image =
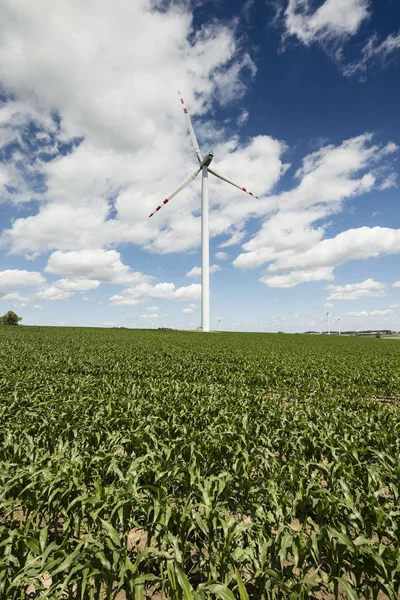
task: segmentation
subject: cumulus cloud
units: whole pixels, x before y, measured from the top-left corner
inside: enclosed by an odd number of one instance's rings
[[[345,314],[347,314],[347,315],[359,318],[369,317],[382,316],[386,316],[391,314],[395,311],[389,308],[387,309],[380,310],[366,311],[351,311]]]
[[[328,298],[328,300],[332,300],[336,301],[343,300],[356,300],[362,297],[383,297],[387,295],[387,284],[375,281],[371,278],[366,279],[368,280],[352,284],[338,285],[328,285],[324,288],[330,291]]]
[[[16,291],[27,287],[34,286],[44,283],[46,281],[42,274],[38,272],[22,270],[5,270],[0,272],[0,299]]]
[[[270,262],[266,275],[261,280],[268,285],[280,285],[280,280],[285,287],[308,280],[331,279],[334,267],[348,260],[392,253],[399,251],[400,230],[379,227],[373,228],[364,227],[345,231],[330,239],[324,239],[329,218],[342,210],[346,200],[375,189],[380,183],[380,165],[398,149],[392,142],[382,146],[372,144],[372,135],[366,134],[346,141],[338,146],[329,145],[305,157],[301,168],[295,174],[300,183],[291,190],[269,198],[271,212],[263,222],[261,229],[243,246],[244,251],[234,260],[233,266],[244,269],[254,268]],[[275,274],[285,277],[273,279]]]
[[[175,3],[159,11],[150,0],[117,5],[110,14],[107,0],[99,0],[95,7],[75,0],[60,0],[56,9],[39,0],[35,11],[27,11],[20,2],[3,1],[0,29],[0,76],[7,89],[42,117],[41,140],[51,139],[53,145],[78,140],[72,149],[51,155],[49,160],[36,162],[44,184],[37,214],[16,218],[1,240],[12,252],[36,255],[44,251],[93,249],[130,241],[152,251],[166,253],[194,248],[200,243],[200,186],[193,183],[154,219],[147,220],[148,213],[194,168],[193,155],[176,91],[180,86],[193,117],[205,115],[215,102],[224,103],[237,100],[246,89],[244,81],[255,74],[254,64],[241,46],[233,24],[206,24],[193,35],[192,14],[187,6]],[[224,173],[234,175],[244,187],[254,186],[260,194],[271,191],[284,169],[281,157],[286,145],[267,136],[259,136],[242,145],[236,137],[228,139],[223,130],[214,154]],[[210,236],[230,233],[263,207],[251,199],[244,201],[241,192],[210,178]],[[210,122],[209,131],[199,126],[202,142],[208,145],[217,128]],[[171,155],[180,169],[170,169]],[[59,118],[57,125],[52,117],[56,112]]]
[[[400,288],[400,280],[395,282],[393,284],[394,289],[395,288]]]
[[[160,98],[165,96],[169,115],[173,112],[173,99],[161,91],[177,90],[179,80],[198,111],[203,111],[210,91],[218,89],[222,102],[241,92],[240,71],[242,63],[248,61],[246,52],[228,65],[238,49],[232,27],[213,25],[205,26],[192,41],[192,14],[182,6],[173,6],[162,11],[152,9],[150,0],[119,4],[110,12],[107,0],[98,0],[95,6],[74,0],[61,0],[56,6],[49,6],[45,0],[37,0],[34,10],[28,10],[22,1],[2,0],[0,59],[2,79],[10,89],[24,97],[34,88],[41,104],[50,110],[57,107],[62,113],[67,131],[88,135],[99,145],[121,149],[137,149],[147,145],[156,132],[154,118],[164,120],[167,115],[159,112]],[[220,72],[221,66],[225,66],[223,79]],[[31,52],[40,46],[41,52]],[[77,30],[76,22],[82,24]]]
[[[18,292],[11,292],[1,297],[2,300],[16,302],[21,303],[19,304],[29,302],[30,298],[29,296],[25,296],[21,294]]]
[[[110,303],[114,305],[135,305],[146,300],[151,299],[176,300],[185,301],[195,300],[199,299],[201,292],[201,284],[192,284],[189,286],[176,288],[174,283],[163,283],[152,285],[147,283],[143,283],[136,286],[125,289],[119,294],[114,295],[110,297]]]
[[[142,314],[140,318],[146,321],[146,320],[150,322],[152,324],[153,328],[155,328],[156,322],[161,319],[168,317],[168,315],[166,314],[160,314],[156,312],[157,313],[147,314],[149,313]]]
[[[35,294],[35,298],[42,300],[48,300],[55,301],[68,299],[72,297],[73,292],[53,286],[50,286],[40,291]]]
[[[69,252],[57,251],[51,254],[45,269],[46,272],[58,275],[62,275],[72,279],[75,283],[64,281],[59,286],[76,286],[80,285],[82,289],[79,291],[84,291],[98,287],[99,282],[122,284],[132,283],[132,284],[148,282],[152,277],[131,270],[130,267],[122,263],[120,253],[115,250],[107,250],[96,248]],[[78,283],[78,280],[82,280],[96,282],[91,284]],[[90,287],[82,288],[82,285],[86,285]]]
[[[188,307],[184,308],[182,312],[186,314],[193,314],[196,308],[196,305],[194,304],[190,304]]]
[[[317,9],[313,8],[310,0],[290,0],[284,13],[285,36],[296,36],[298,40],[307,46],[316,42],[324,44],[329,41],[342,42],[345,38],[356,34],[364,20],[369,18],[369,0],[325,0]]]
[[[227,253],[222,251],[219,251],[215,253],[215,258],[217,258],[219,260],[227,260],[229,257]]]
[[[300,270],[291,272],[287,274],[271,276],[267,274],[260,278],[261,282],[266,284],[270,287],[275,288],[288,288],[293,287],[301,283],[323,280],[333,280],[334,278],[331,267],[323,267],[313,270]]]
[[[99,281],[83,279],[61,279],[53,282],[53,286],[65,291],[78,292],[82,292],[96,289],[100,285]]]
[[[197,278],[201,276],[201,267],[195,266],[190,271],[186,273],[186,277],[193,278]],[[216,272],[221,270],[221,269],[220,265],[214,264],[209,267],[209,272],[212,273]]]
[[[400,249],[400,230],[380,227],[362,227],[355,229],[350,229],[339,234],[333,238],[322,240],[312,248],[303,251],[296,256],[290,255],[279,257],[275,264],[269,267],[269,271],[277,271],[287,269],[311,267],[316,269],[322,267],[329,267],[333,268],[350,260],[361,259],[372,257],[377,257],[381,255],[398,253]]]
[[[32,299],[57,301],[62,300],[66,300],[72,297],[75,293],[88,291],[96,289],[100,285],[100,281],[75,278],[74,279],[64,278],[55,281],[50,285],[35,293]]]

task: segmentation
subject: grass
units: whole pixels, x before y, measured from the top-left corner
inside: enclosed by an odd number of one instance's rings
[[[399,519],[400,467],[399,346],[371,338],[223,333],[219,336],[186,332],[22,327],[0,328],[0,597],[13,598],[146,598],[282,598],[397,598],[400,581]]]

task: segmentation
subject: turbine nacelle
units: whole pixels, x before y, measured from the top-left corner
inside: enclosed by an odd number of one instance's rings
[[[210,151],[200,163],[200,167],[206,166],[208,167],[213,159],[213,153],[211,152]]]

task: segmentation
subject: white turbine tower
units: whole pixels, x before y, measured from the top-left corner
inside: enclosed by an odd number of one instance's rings
[[[330,335],[330,312],[328,311],[326,311],[327,324],[328,330],[328,335]]]
[[[338,334],[340,337],[341,333],[341,316],[337,316],[339,317],[336,317],[336,319],[338,322]]]
[[[229,178],[209,166],[214,157],[211,151],[203,158],[195,135],[189,114],[182,97],[180,98],[187,121],[189,131],[199,165],[158,207],[148,216],[151,217],[196,178],[198,174],[202,171],[201,210],[201,288],[202,292],[201,301],[201,328],[203,332],[210,332],[209,267],[209,207],[208,184],[208,173],[212,174],[218,178],[257,198],[252,192],[234,182]]]

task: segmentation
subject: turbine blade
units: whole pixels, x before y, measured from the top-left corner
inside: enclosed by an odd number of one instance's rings
[[[195,135],[190,116],[187,109],[184,101],[179,91],[178,91],[180,98],[181,103],[183,106],[183,110],[185,114],[188,126],[189,131],[192,141],[197,158],[200,164],[202,160],[202,155]]]
[[[250,191],[246,188],[236,183],[232,180],[226,176],[218,172],[213,168],[212,169],[209,165],[208,170],[208,171],[218,178],[232,185],[245,192],[253,197],[258,199],[258,196],[256,196]]]
[[[191,181],[195,179],[199,173],[201,169],[199,166],[195,171],[194,171],[175,189],[168,197],[164,199],[161,205],[157,206],[157,207],[149,216],[149,218],[152,217],[155,213],[161,209],[163,205],[167,204],[168,202],[188,185],[192,182]]]

